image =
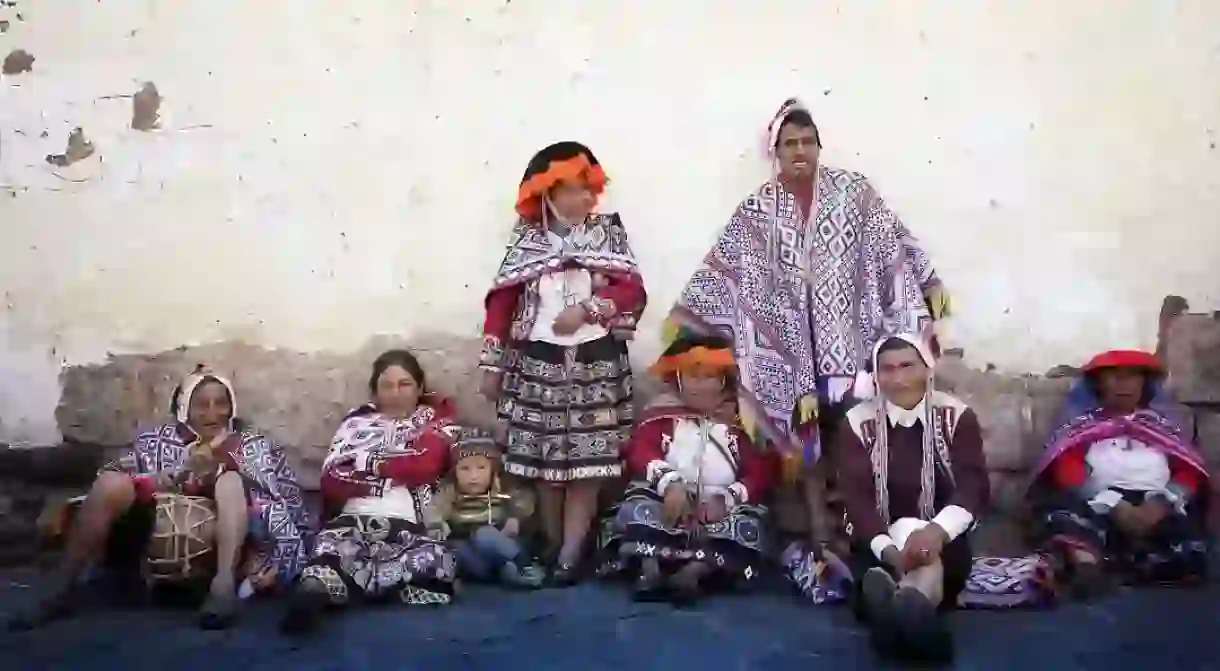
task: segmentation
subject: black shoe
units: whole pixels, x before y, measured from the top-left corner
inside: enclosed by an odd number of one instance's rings
[[[328,594],[312,589],[302,589],[299,585],[289,598],[289,604],[288,609],[280,624],[280,629],[283,634],[289,636],[299,636],[308,634],[317,629],[324,615],[325,609],[328,603]]]
[[[860,590],[859,614],[868,624],[872,646],[878,652],[885,655],[894,654],[899,646],[900,642],[893,611],[894,602],[897,586],[892,576],[883,568],[871,568],[863,577]]]
[[[539,566],[531,564],[520,566],[513,562],[507,562],[500,567],[499,574],[500,583],[505,586],[516,589],[527,590],[535,590],[542,586],[546,576]]]
[[[951,635],[945,619],[938,613],[937,609],[923,593],[913,588],[908,587],[899,589],[893,598],[892,609],[894,625],[901,641],[898,652],[904,657],[912,660],[941,664],[952,661],[953,648]]]
[[[700,570],[700,566],[689,564],[669,577],[666,582],[670,592],[670,600],[675,608],[689,608],[695,606],[703,596],[701,580],[707,572]]]
[[[634,601],[644,603],[654,603],[668,601],[670,596],[668,588],[660,574],[654,574],[642,573],[637,579],[632,588],[632,597]]]
[[[1111,578],[1107,575],[1103,566],[1098,562],[1076,562],[1070,568],[1069,577],[1070,593],[1073,599],[1079,601],[1086,601],[1106,596],[1114,590],[1115,586]]]
[[[681,581],[671,585],[670,595],[670,600],[674,607],[680,609],[691,608],[697,605],[704,595],[702,587],[697,583],[693,583]]]

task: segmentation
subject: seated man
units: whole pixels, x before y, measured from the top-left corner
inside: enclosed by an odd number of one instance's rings
[[[760,575],[766,510],[759,503],[764,500],[779,468],[769,457],[759,453],[737,423],[732,402],[736,366],[731,348],[716,339],[691,336],[675,340],[651,371],[668,381],[672,393],[660,396],[646,407],[623,454],[632,480],[614,517],[607,521],[604,547],[608,563],[607,572],[625,573],[635,579],[634,597],[644,601],[669,600],[678,605],[691,605],[707,587],[748,581]]]
[[[200,618],[204,628],[226,628],[237,614],[238,580],[244,577],[255,590],[291,584],[305,561],[308,521],[295,476],[281,448],[260,433],[247,429],[237,417],[234,392],[227,379],[205,372],[202,366],[176,389],[170,406],[175,420],[140,434],[129,452],[102,469],[79,509],[68,537],[64,561],[50,582],[50,592],[32,611],[19,614],[9,625],[14,629],[34,628],[71,612],[79,578],[92,561],[104,559],[107,565],[133,575],[153,531],[156,493],[181,493],[212,498],[216,506],[215,552],[217,565]]]
[[[989,487],[979,423],[973,411],[955,397],[932,389],[934,359],[923,341],[913,336],[881,337],[872,356],[878,395],[848,411],[834,450],[853,548],[852,561],[858,587],[858,613],[871,628],[873,645],[883,654],[943,661],[952,655],[950,632],[938,612],[953,608],[973,565],[967,532],[989,503]]]
[[[1063,424],[1053,433],[1037,469],[1032,494],[1040,509],[1041,530],[1048,549],[1057,558],[1072,590],[1078,597],[1090,596],[1109,583],[1104,567],[1132,582],[1176,582],[1202,580],[1207,566],[1205,520],[1209,475],[1203,458],[1178,427],[1160,408],[1159,392],[1164,370],[1153,355],[1137,351],[1112,351],[1095,356],[1084,368],[1083,376],[1067,398]]]

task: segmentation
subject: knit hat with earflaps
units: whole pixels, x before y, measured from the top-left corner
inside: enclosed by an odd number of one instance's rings
[[[451,447],[451,462],[454,466],[463,459],[473,456],[484,456],[496,462],[500,459],[500,451],[491,432],[481,429],[470,428],[463,430],[458,438]]]

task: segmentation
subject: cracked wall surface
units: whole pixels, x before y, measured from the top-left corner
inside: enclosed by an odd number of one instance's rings
[[[768,174],[757,145],[771,114],[789,95],[803,96],[821,125],[825,162],[867,173],[929,251],[956,300],[945,345],[964,348],[968,365],[1019,374],[1079,362],[1096,349],[1154,344],[1154,304],[1166,293],[1182,294],[1198,311],[1217,308],[1216,262],[1220,231],[1209,217],[1220,201],[1219,80],[1214,32],[1220,5],[1202,0],[1168,3],[1049,2],[905,3],[720,2],[716,12],[691,13],[682,3],[318,3],[185,0],[173,3],[2,3],[0,57],[20,50],[36,59],[0,80],[0,442],[45,446],[61,439],[61,397],[81,366],[214,343],[244,343],[254,351],[297,351],[305,368],[356,355],[373,334],[390,333],[412,341],[429,333],[467,343],[478,334],[484,292],[503,251],[517,182],[530,154],[555,139],[578,139],[591,145],[614,180],[603,207],[622,212],[653,299],[634,349],[640,363],[656,354],[658,322],[740,198]],[[289,429],[322,434],[320,418]],[[310,394],[350,392],[336,380]]]

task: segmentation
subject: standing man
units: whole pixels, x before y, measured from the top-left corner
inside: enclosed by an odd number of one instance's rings
[[[819,466],[821,434],[832,431],[854,399],[853,387],[872,387],[864,365],[880,333],[919,333],[932,337],[932,321],[948,314],[948,296],[916,240],[862,174],[820,165],[821,138],[809,111],[796,99],[788,99],[771,122],[765,142],[775,175],[743,200],[679,298],[670,316],[671,331],[717,332],[733,341],[739,370],[742,422],[759,442],[772,445],[784,455],[787,473],[792,480],[804,468],[805,497],[811,520],[811,550],[818,556],[835,531],[824,497],[825,469]]]

